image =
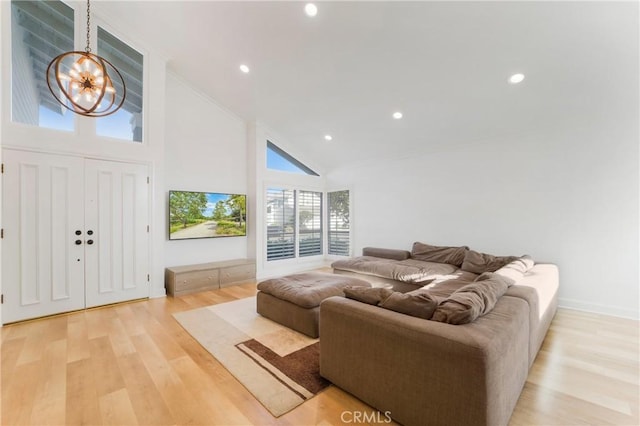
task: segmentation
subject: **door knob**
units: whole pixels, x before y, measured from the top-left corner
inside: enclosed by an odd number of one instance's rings
[[[80,245],[82,244],[82,240],[78,240],[80,239],[76,240],[75,239],[75,243],[76,245]]]
[[[82,231],[78,230],[76,230],[75,233],[75,235],[79,235],[78,236],[82,234]]]
[[[92,230],[88,230],[87,233],[89,235],[93,235],[93,231]]]
[[[91,245],[95,242],[94,241],[90,239],[91,240],[87,240],[87,244],[90,245]]]

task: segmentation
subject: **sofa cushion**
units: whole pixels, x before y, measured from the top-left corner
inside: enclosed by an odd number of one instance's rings
[[[512,279],[490,272],[486,272],[479,276],[474,282],[463,287],[453,293],[437,307],[433,315],[432,319],[436,321],[452,324],[466,324],[474,321],[479,317],[486,314],[491,311],[499,299],[513,283]]]
[[[431,262],[444,263],[460,267],[464,261],[465,255],[469,248],[466,246],[457,247],[435,246],[430,245],[419,242],[414,242],[411,253],[411,257],[414,259]]]
[[[410,258],[410,252],[403,250],[392,249],[369,247],[364,247],[361,255],[397,260],[404,260]]]
[[[460,269],[478,274],[486,272],[494,272],[502,267],[519,258],[515,256],[494,256],[489,254],[481,253],[472,250],[468,250],[465,255]]]
[[[425,319],[431,318],[438,305],[438,300],[427,291],[421,290],[417,290],[407,293],[394,292],[379,303],[380,307],[408,315]]]
[[[372,305],[376,305],[383,300],[390,296],[393,292],[393,290],[387,288],[381,287],[368,288],[366,287],[352,287],[350,286],[343,289],[345,297],[355,300]]]
[[[533,259],[529,255],[525,255],[512,261],[499,269],[495,271],[495,273],[512,279],[517,283],[528,271],[532,269],[535,263]]]
[[[326,273],[312,272],[308,272],[280,277],[266,280],[261,282],[257,285],[257,289],[273,296],[279,299],[287,301],[304,308],[313,308],[318,306],[325,299],[332,296],[344,296],[343,288],[349,286],[358,286],[371,287],[370,283],[361,279]]]

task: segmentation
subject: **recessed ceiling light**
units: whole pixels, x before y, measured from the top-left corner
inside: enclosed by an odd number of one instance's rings
[[[326,141],[330,141],[334,138],[332,136],[327,134],[327,135],[324,136],[324,138]]]
[[[318,10],[316,5],[312,3],[309,3],[305,5],[305,12],[308,16],[313,17],[317,15]]]
[[[244,64],[241,64],[243,65],[239,65],[241,66],[239,67],[242,72],[246,74],[247,72],[248,74],[250,70],[248,66]]]
[[[515,84],[519,83],[523,81],[525,77],[524,74],[518,73],[513,75],[509,78],[509,81],[511,84]]]
[[[394,112],[393,115],[392,115],[394,119],[401,119],[403,116],[404,115],[400,112]]]

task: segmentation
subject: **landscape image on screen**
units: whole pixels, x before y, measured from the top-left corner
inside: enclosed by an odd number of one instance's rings
[[[169,191],[169,240],[184,239],[246,236],[246,195],[234,194],[176,191]]]

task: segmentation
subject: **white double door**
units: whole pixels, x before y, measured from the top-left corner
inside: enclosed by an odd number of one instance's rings
[[[4,298],[2,309],[2,322],[6,323],[145,297],[149,296],[148,273],[148,215],[149,195],[147,166],[143,165],[5,149],[3,153],[3,190],[2,291]]]

